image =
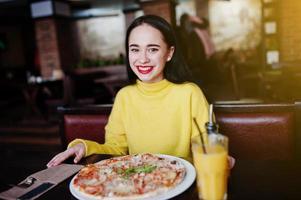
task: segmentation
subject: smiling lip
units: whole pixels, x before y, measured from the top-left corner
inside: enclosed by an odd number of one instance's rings
[[[139,73],[143,74],[147,74],[151,72],[154,68],[153,66],[136,66]]]

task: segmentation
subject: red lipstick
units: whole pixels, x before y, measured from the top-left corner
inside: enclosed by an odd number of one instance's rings
[[[147,74],[151,72],[154,68],[153,66],[136,66],[139,73],[143,74]]]

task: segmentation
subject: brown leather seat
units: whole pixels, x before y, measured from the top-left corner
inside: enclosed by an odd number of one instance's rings
[[[66,115],[64,116],[65,126],[65,135],[67,142],[69,142],[77,138],[82,138],[99,142],[100,143],[104,143],[104,138],[105,134],[104,130],[105,126],[107,123],[108,119],[108,115]]]
[[[59,107],[58,110],[61,115],[60,131],[62,143],[64,149],[67,147],[68,143],[77,138],[92,140],[100,143],[104,143],[105,139],[105,129],[111,109],[112,105],[102,105],[104,106],[83,107],[79,107],[69,108]]]
[[[294,154],[295,119],[294,104],[253,104],[251,105],[215,105],[215,109],[216,120],[219,125],[219,131],[229,137],[229,151],[235,158],[250,159],[261,159],[266,160],[270,159],[281,160],[289,159],[293,158]]]
[[[258,104],[228,105],[214,105],[215,116],[220,128],[220,132],[230,137],[229,150],[231,155],[238,159],[262,159],[266,160],[271,159],[281,160],[293,158],[295,153],[296,127],[296,115],[295,111],[296,105],[292,104]],[[104,105],[100,106],[81,107],[69,108],[60,107],[58,110],[61,114],[61,136],[64,149],[69,142],[76,138],[88,139],[103,143],[105,132],[104,128],[107,122],[111,109],[111,105]]]

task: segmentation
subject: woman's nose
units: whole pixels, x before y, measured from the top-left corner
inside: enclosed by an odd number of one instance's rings
[[[148,56],[146,52],[141,52],[139,59],[139,60],[141,63],[145,63],[149,62],[150,58],[149,60]]]

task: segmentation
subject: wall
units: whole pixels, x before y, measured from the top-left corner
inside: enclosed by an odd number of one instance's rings
[[[26,63],[25,64],[24,48],[22,39],[22,30],[20,27],[14,26],[9,26],[5,27],[0,27],[0,32],[1,34],[2,32],[5,37],[7,44],[7,48],[4,52],[0,52],[0,66],[3,67],[17,67],[21,66],[23,67]]]
[[[82,19],[77,21],[76,24],[78,31],[77,39],[79,43],[80,57],[83,59],[94,59],[111,58],[115,58],[119,56],[119,53],[124,53],[125,25],[125,20],[124,15],[121,13],[115,16],[98,17],[87,19]]]
[[[301,16],[301,0],[281,0],[278,7],[279,11],[279,20],[280,36],[279,40],[280,46],[280,58],[282,62],[296,62],[301,61],[301,26],[300,22]]]
[[[176,25],[175,6],[175,2],[172,0],[150,0],[146,1],[140,1],[140,5],[145,15],[151,14],[160,16],[170,23],[173,27],[174,26]]]
[[[191,15],[195,16],[196,14],[196,5],[194,0],[179,0],[177,5],[176,8],[176,17],[177,25],[180,25],[180,19],[183,14],[186,13],[190,15]]]
[[[230,48],[237,50],[242,50],[253,49],[257,47],[260,43],[261,37],[261,4],[260,0],[233,0],[229,1],[209,1],[209,17],[211,32],[211,34],[217,50],[226,50]]]
[[[68,19],[69,18],[59,18],[61,19],[56,19],[57,34],[57,38],[59,47],[59,53],[61,65],[61,67],[64,71],[68,71],[70,69],[74,68],[74,67],[78,62],[79,61],[77,41],[75,37],[76,30],[74,27],[74,23],[73,21]]]
[[[38,49],[40,61],[41,69],[41,75],[46,78],[46,77],[49,78],[53,76],[53,71],[61,68],[61,64],[60,59],[58,42],[57,37],[57,30],[56,23],[54,18],[48,18],[44,19],[40,19],[35,21],[35,25],[36,41]]]

